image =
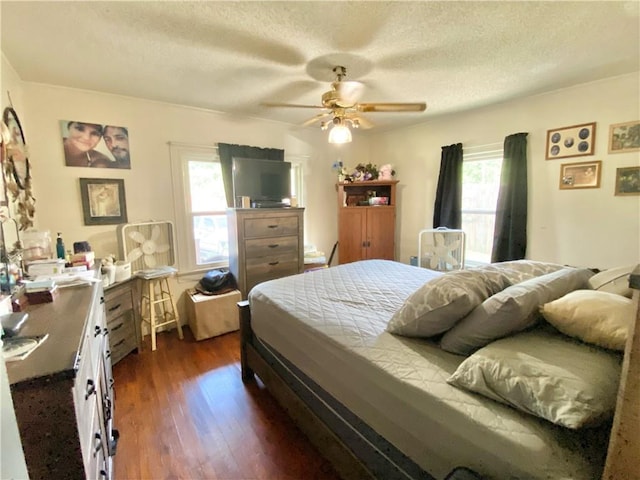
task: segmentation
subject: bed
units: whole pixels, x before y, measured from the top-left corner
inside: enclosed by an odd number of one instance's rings
[[[251,381],[256,373],[344,478],[424,479],[443,478],[457,466],[466,466],[488,478],[592,479],[601,477],[604,468],[611,423],[606,421],[593,428],[569,429],[453,385],[448,382],[468,356],[446,352],[441,346],[442,332],[429,338],[400,335],[388,331],[390,323],[417,290],[447,274],[384,260],[368,260],[266,282],[255,287],[240,308],[242,373],[244,381]]]

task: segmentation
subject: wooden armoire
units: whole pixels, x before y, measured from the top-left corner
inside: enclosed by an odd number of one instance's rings
[[[337,184],[338,200],[338,241],[339,263],[343,264],[366,259],[395,259],[396,185],[398,181],[389,181],[341,182]],[[388,205],[371,205],[370,198],[388,198]]]

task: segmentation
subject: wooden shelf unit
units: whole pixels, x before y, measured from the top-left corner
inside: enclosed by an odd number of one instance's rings
[[[338,219],[339,263],[342,264],[365,259],[382,259],[395,260],[395,242],[396,192],[397,181],[377,181],[355,182],[351,183],[341,182],[337,184],[338,202]],[[373,196],[389,198],[388,205],[361,205]]]

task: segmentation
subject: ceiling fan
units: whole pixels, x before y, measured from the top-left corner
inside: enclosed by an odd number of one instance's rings
[[[333,124],[329,137],[329,143],[346,143],[351,141],[351,134],[349,128],[370,128],[374,125],[360,113],[383,112],[423,112],[426,108],[426,102],[412,103],[358,103],[365,87],[361,82],[344,80],[348,72],[344,66],[336,66],[332,70],[336,75],[336,79],[331,85],[331,89],[323,94],[321,98],[321,105],[308,105],[266,102],[263,106],[274,107],[304,108],[323,109],[323,113],[318,114],[301,124],[306,127],[320,121],[321,129],[326,130]]]

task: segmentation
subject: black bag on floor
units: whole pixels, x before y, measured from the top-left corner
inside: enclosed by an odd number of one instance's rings
[[[216,295],[226,293],[236,289],[236,283],[234,277],[228,269],[223,268],[207,271],[196,287],[197,292],[207,295]]]

